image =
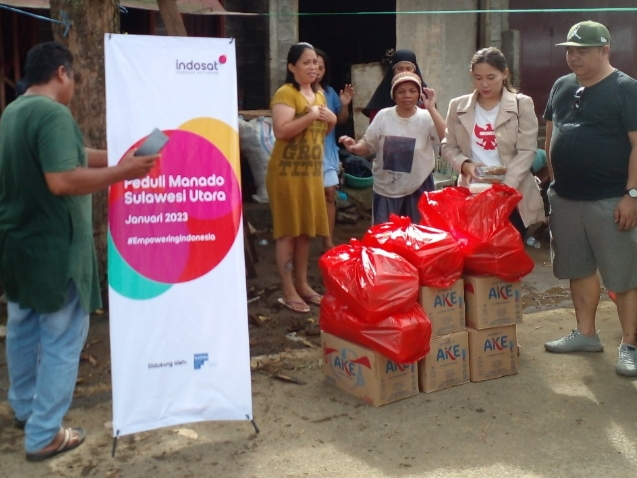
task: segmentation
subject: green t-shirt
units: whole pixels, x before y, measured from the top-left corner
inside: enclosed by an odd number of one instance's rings
[[[3,280],[8,300],[16,302],[23,308],[30,308],[42,313],[54,312],[63,307],[70,279],[74,281],[79,292],[82,307],[87,311],[100,307],[101,303],[92,228],[91,195],[71,196],[57,196],[50,192],[43,173],[67,171],[86,166],[86,156],[82,135],[68,108],[45,96],[22,96],[9,105],[0,119],[0,276]]]

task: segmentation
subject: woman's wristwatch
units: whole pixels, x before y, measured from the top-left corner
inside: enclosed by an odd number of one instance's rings
[[[629,188],[631,189],[626,189],[625,195],[626,194],[632,198],[637,198],[637,188]]]

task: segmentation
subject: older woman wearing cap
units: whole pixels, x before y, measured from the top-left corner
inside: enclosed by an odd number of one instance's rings
[[[423,192],[434,190],[433,172],[435,165],[435,156],[434,143],[443,138],[446,126],[445,121],[435,108],[436,96],[434,90],[422,87],[421,79],[417,74],[410,72],[400,72],[392,78],[390,96],[397,105],[380,110],[368,128],[363,138],[357,142],[349,136],[342,136],[339,140],[351,153],[362,156],[376,154],[373,164],[374,188],[372,219],[373,224],[387,222],[391,213],[408,216],[415,222],[420,221],[420,214],[417,207],[418,201]],[[418,101],[423,101],[425,109],[417,108]]]

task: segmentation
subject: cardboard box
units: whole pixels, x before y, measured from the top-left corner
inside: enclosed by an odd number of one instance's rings
[[[438,336],[445,335],[464,330],[465,324],[464,281],[461,279],[454,283],[451,287],[443,289],[430,287],[421,287],[419,297],[420,304],[431,322],[432,326],[432,336]]]
[[[446,335],[432,338],[430,352],[425,358],[418,362],[419,382],[420,390],[428,393],[466,383],[470,381],[470,370],[468,336],[466,330]]]
[[[326,377],[326,381],[357,397],[374,406],[379,406],[418,394],[418,376],[416,363],[403,365],[395,363],[382,355],[367,348],[352,343],[325,332],[321,332],[321,338],[323,353],[323,363],[322,370]]]
[[[506,282],[496,277],[490,276],[464,276],[464,296],[466,307],[466,326],[478,330],[518,323],[522,323],[521,282]]]
[[[471,381],[475,382],[497,378],[504,376],[517,374],[518,364],[516,324],[483,330],[467,329],[469,340],[470,374]]]

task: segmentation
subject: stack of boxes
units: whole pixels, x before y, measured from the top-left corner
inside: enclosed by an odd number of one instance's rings
[[[373,405],[378,406],[418,394],[418,390],[428,393],[471,382],[477,382],[515,374],[518,370],[518,354],[516,324],[522,321],[521,282],[506,282],[496,277],[466,275],[448,288],[420,287],[419,302],[432,324],[432,335],[429,354],[416,364],[397,364],[376,352],[326,333],[322,331],[323,353],[323,370],[327,381]]]
[[[460,278],[451,287],[443,289],[431,287],[421,287],[419,300],[422,307],[432,324],[432,336],[429,354],[418,363],[420,390],[428,393],[469,382],[470,378],[469,361],[469,348],[468,335],[465,329],[465,317],[464,282]]]
[[[516,374],[518,369],[518,352],[516,332],[516,324],[522,322],[521,293],[521,282],[505,282],[496,277],[467,275],[447,289],[421,287],[420,302],[432,325],[431,352],[418,364],[420,390],[427,393],[470,382],[476,382]]]
[[[469,339],[470,373],[471,382],[476,382],[516,374],[518,369],[518,350],[516,332],[516,324],[522,322],[521,290],[521,282],[505,282],[495,277],[473,276],[464,276],[464,282],[466,309],[466,322]]]

